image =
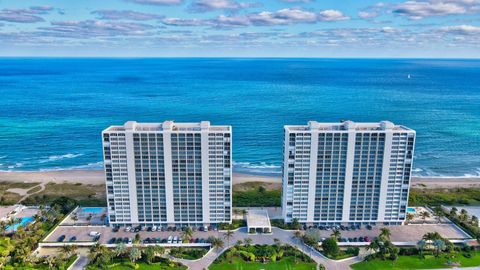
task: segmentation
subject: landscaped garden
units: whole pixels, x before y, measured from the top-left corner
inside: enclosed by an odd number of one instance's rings
[[[98,267],[92,266],[88,266],[87,270],[94,269],[98,269],[121,270],[133,270],[131,269],[140,270],[186,270],[187,267],[160,257],[158,260],[150,263],[147,263],[143,261],[139,261],[134,264],[128,261],[115,261],[110,264],[104,267],[96,266]]]
[[[170,255],[177,258],[185,259],[190,260],[194,260],[202,258],[208,251],[208,249],[204,248],[188,248],[180,247],[178,248],[171,248],[170,251]]]
[[[422,258],[418,256],[405,256],[401,255],[394,261],[389,260],[375,259],[358,263],[351,266],[354,270],[369,270],[392,269],[396,270],[405,269],[424,269],[447,268],[450,266],[459,266],[463,267],[478,266],[480,265],[480,254],[477,250],[477,252],[462,253],[462,252],[452,255],[441,255],[440,257],[436,257],[433,255],[426,255]],[[465,254],[471,254],[470,258],[465,257],[470,255]]]
[[[89,253],[90,264],[87,266],[86,270],[98,270],[102,269],[119,270],[126,270],[130,269],[143,270],[151,270],[155,269],[170,270],[184,270],[188,268],[180,264],[163,257],[165,250],[163,247],[157,246],[151,246],[143,248],[133,247],[128,247],[122,243],[112,250],[103,245],[97,244],[91,247]]]
[[[23,270],[34,269],[66,269],[76,258],[76,246],[65,246],[58,255],[39,258],[31,255],[33,251],[37,248],[38,244],[44,236],[48,234],[74,206],[69,204],[66,200],[60,199],[53,202],[48,210],[42,206],[39,213],[34,217],[34,221],[25,225],[17,225],[21,222],[17,219],[11,219],[7,222],[0,222],[0,269],[16,270],[17,269]],[[8,230],[7,227],[13,227],[15,231]]]
[[[454,246],[449,240],[442,237],[436,232],[426,233],[421,240],[417,243],[417,247],[411,248],[399,248],[394,246],[390,241],[390,234],[388,229],[383,228],[381,233],[378,238],[374,239],[366,249],[373,252],[367,256],[364,261],[350,266],[356,270],[397,269],[430,269],[456,267],[480,266],[480,252],[469,246]]]
[[[316,269],[316,263],[308,256],[290,245],[283,245],[277,239],[274,245],[250,245],[248,240],[247,243],[237,242],[235,246],[226,251],[220,256],[215,261],[209,268],[209,270],[234,270],[238,269],[245,270],[258,270],[262,269],[267,270],[312,270]]]

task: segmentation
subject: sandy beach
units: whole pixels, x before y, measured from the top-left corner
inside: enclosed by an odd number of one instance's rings
[[[19,172],[0,172],[0,182],[4,181],[15,182],[22,182],[26,183],[35,182],[46,183],[50,182],[61,183],[78,183],[96,185],[104,184],[104,178],[103,171],[99,170],[65,170],[63,171],[53,171]],[[480,187],[480,177],[413,177],[412,182],[412,187],[421,188],[452,188],[461,187],[465,188],[474,187]],[[233,178],[233,184],[242,184],[248,182],[260,182],[276,184],[281,184],[281,176],[269,176],[238,173],[234,173]]]

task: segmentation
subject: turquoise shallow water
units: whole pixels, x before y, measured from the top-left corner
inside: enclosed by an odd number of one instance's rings
[[[304,124],[309,120],[336,122],[346,118],[356,121],[377,121],[386,119],[416,129],[418,134],[414,168],[417,175],[480,175],[480,60],[403,60],[301,59],[88,59],[2,58],[0,64],[0,170],[25,171],[29,170],[88,169],[101,168],[101,148],[100,131],[108,126],[131,120],[156,122],[165,120],[186,121],[210,120],[214,124],[229,124],[233,126],[235,171],[279,174],[282,155],[283,124]]]

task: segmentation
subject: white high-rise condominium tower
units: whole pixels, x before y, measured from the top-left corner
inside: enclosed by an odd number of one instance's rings
[[[345,121],[341,123],[319,123],[311,120],[308,125],[294,126],[285,126],[282,199],[283,215],[287,223],[295,219],[302,223],[317,225],[361,224],[383,223],[391,225],[405,222],[413,157],[415,138],[415,130],[386,121],[378,123],[355,123],[351,121]]]
[[[231,126],[213,126],[207,121],[196,123],[175,123],[171,121],[160,123],[139,123],[130,121],[121,126],[111,126],[102,132],[109,218],[111,225],[141,225],[196,226],[231,222],[232,190]]]

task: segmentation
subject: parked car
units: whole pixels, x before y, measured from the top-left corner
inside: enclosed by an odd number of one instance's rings
[[[118,226],[114,226],[112,229],[113,232],[118,232],[119,231],[119,227]]]
[[[69,240],[71,242],[73,242],[77,240],[76,236],[72,236]]]
[[[124,231],[126,232],[130,232],[131,231],[131,227],[129,226],[127,226]]]
[[[151,231],[155,232],[157,230],[157,226],[152,226],[151,229]]]
[[[170,235],[168,238],[167,243],[171,244],[173,240],[173,236]]]
[[[368,236],[365,236],[364,239],[365,242],[370,242],[370,240]]]
[[[66,236],[65,235],[61,235],[57,240],[59,242],[63,242]]]
[[[128,238],[128,244],[132,244],[133,242],[131,238]]]
[[[123,238],[123,243],[127,244],[128,242],[128,238],[126,237]]]
[[[100,233],[95,231],[91,231],[89,234],[89,236],[94,237],[100,236],[102,234]]]
[[[147,236],[147,238],[143,240],[143,243],[147,244],[151,243],[150,237],[149,239]]]
[[[179,238],[177,237],[179,236],[174,236],[173,239],[172,243],[178,243]]]
[[[110,239],[108,243],[111,244],[117,243],[116,242],[116,238],[114,237]]]
[[[115,243],[118,244],[122,243],[123,239],[121,237],[117,238],[117,239]]]
[[[366,227],[368,230],[372,230],[372,226],[371,225],[367,225]]]

